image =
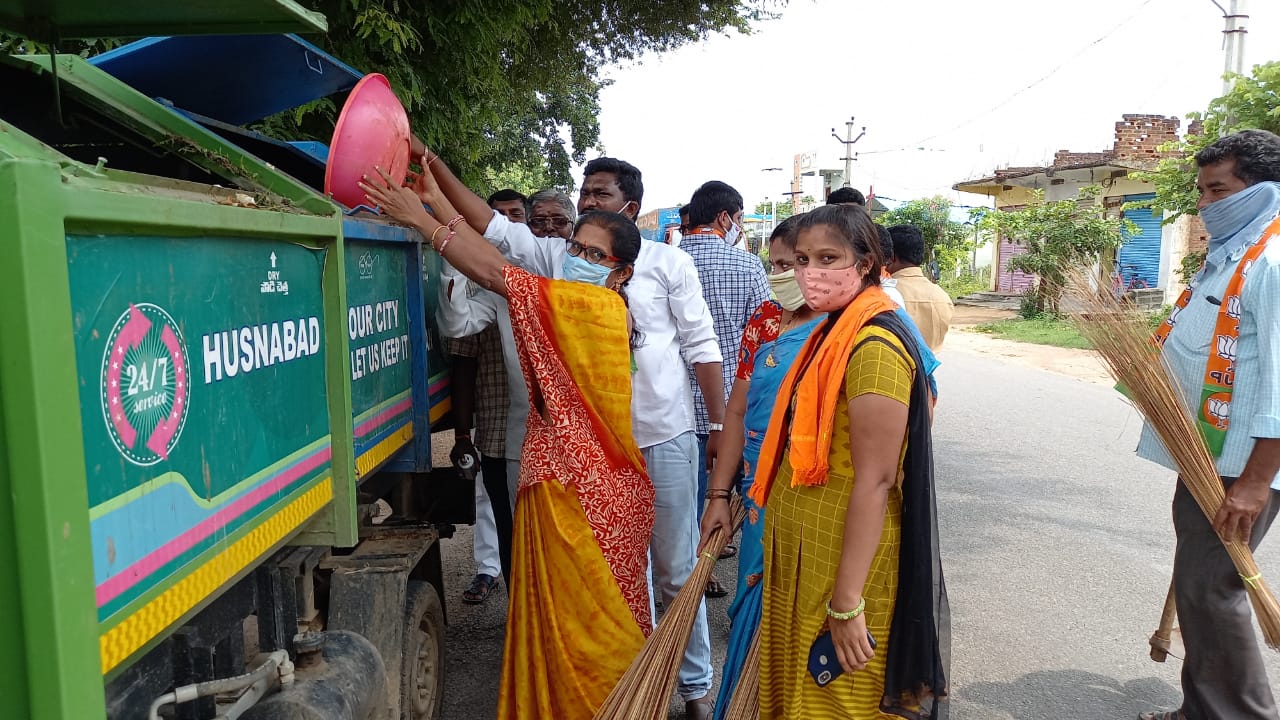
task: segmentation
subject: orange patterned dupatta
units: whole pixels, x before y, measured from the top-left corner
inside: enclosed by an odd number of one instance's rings
[[[625,306],[617,293],[596,286],[537,277],[513,267],[505,271],[512,325],[530,397],[530,414],[522,456],[513,535],[513,572],[498,718],[591,718],[640,650],[652,625],[646,579],[647,551],[654,520],[654,492],[632,435],[630,353]]]

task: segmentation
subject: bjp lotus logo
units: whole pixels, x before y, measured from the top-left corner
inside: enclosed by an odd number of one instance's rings
[[[1206,418],[1211,418],[1215,420],[1216,424],[1219,429],[1226,429],[1230,416],[1231,402],[1229,393],[1216,393],[1205,399],[1204,413]]]
[[[1237,356],[1237,349],[1238,339],[1236,338],[1224,335],[1218,335],[1216,342],[1216,350],[1219,357],[1234,364]]]
[[[1242,280],[1246,279],[1250,271],[1254,264],[1255,260],[1250,259],[1244,263],[1241,269],[1241,278]]]
[[[1176,324],[1178,318],[1184,309],[1183,306],[1175,306],[1170,313],[1169,318],[1168,316],[1167,321],[1171,326]]]
[[[1227,298],[1225,312],[1229,318],[1239,320],[1241,313],[1241,303],[1239,295],[1235,295]]]

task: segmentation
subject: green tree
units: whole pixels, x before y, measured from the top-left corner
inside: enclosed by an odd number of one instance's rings
[[[1168,211],[1173,214],[1167,221],[1182,214],[1194,214],[1198,194],[1195,184],[1196,169],[1193,158],[1198,151],[1224,136],[1244,129],[1263,129],[1280,134],[1280,61],[1255,66],[1250,76],[1235,76],[1235,83],[1227,94],[1212,101],[1205,112],[1192,112],[1187,117],[1193,121],[1202,121],[1203,127],[1199,133],[1189,133],[1182,139],[1163,145],[1160,150],[1177,154],[1161,160],[1154,171],[1132,174],[1136,179],[1153,182],[1157,195],[1150,204],[1158,212]]]
[[[925,241],[925,260],[933,259],[937,261],[939,276],[953,275],[961,262],[973,248],[970,226],[951,219],[951,202],[942,196],[912,200],[881,215],[875,221],[887,227],[902,224],[912,225],[920,229]]]
[[[712,32],[750,32],[752,22],[774,15],[765,8],[784,4],[779,0],[762,3],[745,0],[704,0],[694,3],[658,3],[647,0],[435,0],[425,3],[396,0],[310,0],[311,5],[328,16],[330,32],[323,41],[327,50],[360,68],[386,73],[409,112],[415,133],[461,171],[463,179],[478,189],[489,190],[488,175],[514,166],[526,168],[546,167],[548,180],[557,187],[572,188],[571,163],[581,162],[589,149],[599,149],[599,93],[607,84],[603,70],[703,39]],[[317,107],[318,123],[301,123],[300,129],[325,138],[332,129],[333,108]]]
[[[759,202],[755,207],[754,212],[756,215],[768,216],[776,210],[777,220],[779,223],[794,214],[792,205],[790,201],[776,201],[772,203],[767,201]]]
[[[980,228],[1025,247],[1026,252],[1009,260],[1009,268],[1037,276],[1034,307],[1036,313],[1056,314],[1067,274],[1072,270],[1088,268],[1099,259],[1100,254],[1118,248],[1122,243],[1122,230],[1132,231],[1136,229],[1129,221],[1107,216],[1098,200],[1102,188],[1092,186],[1080,189],[1079,199],[1045,202],[1043,191],[1036,191],[1036,199],[1021,210],[986,210],[979,222]]]
[[[407,110],[415,133],[447,159],[467,183],[482,193],[494,189],[492,183],[510,169],[545,167],[550,184],[572,188],[571,163],[583,161],[586,151],[599,148],[599,93],[608,83],[603,71],[700,40],[712,33],[750,32],[755,22],[774,17],[787,0],[701,0],[697,2],[654,2],[650,0],[348,0],[302,0],[305,5],[326,15],[330,30],[326,36],[311,39],[342,60],[361,70],[386,74]],[[255,128],[288,139],[329,140],[339,108],[328,98],[266,120]],[[31,43],[0,34],[0,46],[11,51],[41,51]],[[89,52],[85,46],[68,47],[69,52]]]

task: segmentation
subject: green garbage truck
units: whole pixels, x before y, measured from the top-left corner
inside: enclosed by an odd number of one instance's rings
[[[474,522],[474,489],[450,467],[432,468],[430,434],[450,422],[447,371],[434,328],[438,257],[424,252],[415,234],[361,208],[344,208],[322,194],[325,146],[270,138],[244,129],[252,121],[321,97],[343,98],[361,75],[292,33],[323,33],[326,20],[288,0],[144,1],[0,0],[0,29],[47,41],[103,36],[148,38],[97,58],[24,54],[0,57],[0,587],[0,717],[45,720],[164,718],[436,718],[443,688],[444,615],[440,541],[455,524]]]

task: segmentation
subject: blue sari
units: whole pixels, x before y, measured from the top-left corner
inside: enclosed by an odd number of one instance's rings
[[[747,409],[744,417],[745,443],[743,452],[744,470],[741,493],[747,516],[742,526],[738,567],[737,593],[728,611],[731,627],[721,685],[715,711],[717,720],[722,720],[739,678],[752,641],[760,624],[762,609],[762,594],[764,511],[748,497],[758,459],[776,399],[782,383],[796,356],[814,329],[826,319],[824,314],[801,326],[791,329],[770,343],[761,343],[756,353],[747,396]]]

